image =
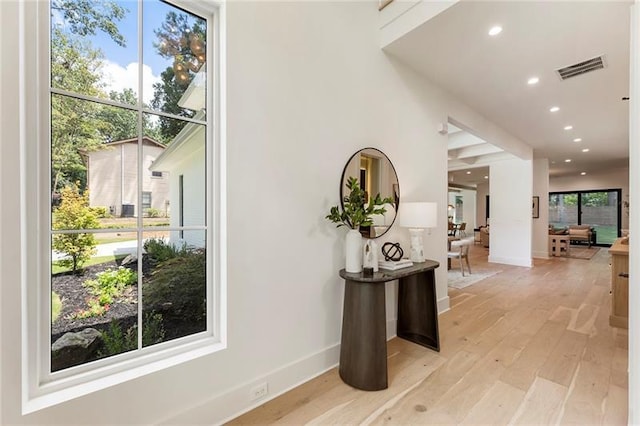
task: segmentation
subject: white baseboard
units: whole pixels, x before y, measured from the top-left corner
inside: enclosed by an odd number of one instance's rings
[[[186,424],[222,424],[251,410],[318,376],[338,365],[340,345],[336,344],[310,356],[303,358],[281,367],[267,374],[237,386],[196,405],[170,418],[162,420],[159,424],[167,425]],[[249,396],[252,388],[263,383],[268,383],[268,392],[267,396],[251,402]],[[395,326],[393,332],[395,336]]]
[[[223,424],[263,404],[312,379],[337,366],[339,360],[340,344],[336,344],[309,356],[301,359],[279,368],[269,373],[237,386],[227,391],[214,396],[207,400],[189,408],[174,416],[163,420],[157,423],[163,425],[188,424]],[[251,402],[249,396],[252,388],[263,383],[268,383],[268,393],[266,397]],[[396,337],[397,319],[387,320],[387,340]],[[449,309],[449,296],[438,300],[439,314]]]
[[[450,310],[450,299],[448,295],[437,301],[438,314],[441,314],[449,310]]]
[[[533,251],[532,253],[532,257],[534,258],[541,259],[550,259],[549,253],[546,251]]]
[[[497,263],[510,265],[528,267],[532,267],[532,258],[512,258],[492,256],[490,254],[488,261],[491,263]]]

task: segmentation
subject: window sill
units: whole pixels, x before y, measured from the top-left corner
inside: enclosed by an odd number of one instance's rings
[[[30,395],[23,393],[22,414],[26,415],[50,407],[150,374],[226,349],[226,344],[209,336],[186,346],[189,348],[185,351],[185,345],[151,353],[97,369],[89,373],[53,381],[42,385]]]

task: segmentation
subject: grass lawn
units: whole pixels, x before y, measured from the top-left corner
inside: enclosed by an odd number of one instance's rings
[[[51,300],[52,304],[52,311],[51,309],[52,316],[51,321],[53,324],[58,317],[61,311],[62,307],[62,303],[60,298],[58,294],[54,292],[52,292],[52,296]]]
[[[127,255],[118,255],[116,256],[110,255],[108,256],[100,256],[92,258],[83,265],[83,267],[90,266],[122,259]],[[61,266],[57,260],[52,263],[52,274],[57,274],[59,273],[71,271],[71,268]]]
[[[596,236],[598,244],[613,244],[614,240],[618,238],[617,232],[617,228],[614,226],[598,226],[594,229],[596,229]]]

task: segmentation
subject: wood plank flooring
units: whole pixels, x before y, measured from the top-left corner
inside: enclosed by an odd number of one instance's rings
[[[603,248],[590,260],[559,258],[536,260],[533,269],[487,263],[488,250],[475,244],[470,253],[472,267],[502,271],[465,289],[449,289],[452,309],[439,317],[442,352],[438,353],[398,338],[388,341],[389,389],[376,392],[359,391],[343,383],[334,369],[239,417],[228,424],[237,425],[262,424],[320,425],[337,424],[385,425],[414,424],[592,424],[621,425],[627,423],[628,369],[628,330],[610,327],[610,273],[608,252]]]

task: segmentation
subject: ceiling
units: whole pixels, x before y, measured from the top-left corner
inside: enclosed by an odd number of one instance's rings
[[[628,164],[628,102],[621,99],[629,95],[629,42],[630,2],[602,1],[580,2],[461,1],[388,46],[386,51],[447,90],[481,114],[533,148],[535,158],[549,158],[550,176],[578,175]],[[604,54],[605,68],[564,80],[556,73],[556,69],[581,62]],[[504,30],[496,36],[488,36],[488,30],[495,25],[500,25]],[[464,165],[454,157],[452,170],[464,169]],[[534,85],[527,84],[528,79],[537,76],[540,81]],[[561,108],[556,112],[548,111],[553,105]],[[455,128],[449,139],[456,136]]]

